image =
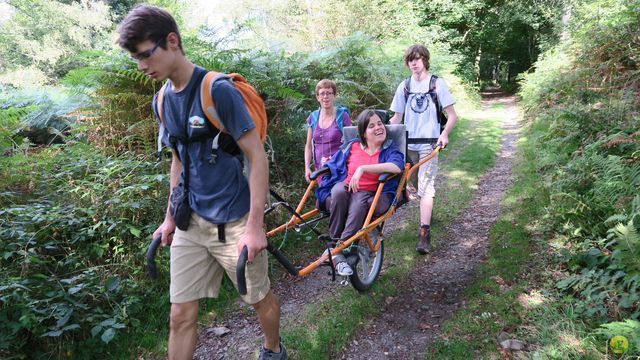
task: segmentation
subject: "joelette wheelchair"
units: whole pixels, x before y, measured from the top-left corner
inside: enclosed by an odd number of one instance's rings
[[[408,201],[406,190],[406,183],[413,172],[417,170],[419,166],[435,157],[440,150],[440,146],[436,146],[433,152],[416,164],[410,164],[407,160],[407,143],[435,143],[435,139],[408,139],[407,133],[403,124],[386,125],[388,135],[405,156],[405,165],[403,171],[399,174],[381,174],[379,178],[379,184],[372,203],[361,229],[351,237],[340,242],[333,248],[327,248],[332,255],[342,252],[353,269],[353,274],[349,276],[350,283],[359,291],[363,292],[371,287],[380,274],[384,257],[384,241],[383,232],[385,221],[391,217],[396,209]],[[311,175],[311,181],[295,209],[274,191],[269,192],[277,201],[265,211],[268,214],[280,205],[291,211],[292,216],[287,222],[267,232],[267,238],[273,238],[290,229],[305,227],[310,229],[317,234],[320,241],[326,242],[328,236],[321,233],[312,225],[328,217],[328,213],[319,209],[312,196],[313,190],[318,184],[317,179],[329,170],[325,168],[317,171]],[[319,267],[327,265],[331,268],[332,279],[335,279],[336,271],[326,252],[310,263],[301,267],[295,266],[270,243],[268,249],[290,274],[296,276],[306,276]],[[374,210],[381,195],[385,182],[395,176],[401,176],[399,184],[394,197],[389,208],[381,216],[374,217]],[[238,262],[238,286],[241,293],[246,290],[242,277],[244,273],[244,265],[246,261],[246,251],[243,251]],[[357,137],[357,126],[348,126],[344,128],[344,142]]]
[[[349,238],[337,243],[335,247],[329,248],[315,260],[304,266],[295,266],[269,241],[267,249],[290,274],[296,276],[305,276],[321,266],[330,266],[332,279],[336,279],[336,270],[328,254],[335,255],[342,252],[354,273],[348,277],[353,287],[361,292],[367,291],[379,277],[384,257],[384,240],[383,231],[385,222],[394,214],[395,210],[408,201],[406,190],[406,184],[410,176],[421,165],[435,157],[442,148],[435,145],[433,152],[415,164],[408,163],[407,143],[435,143],[437,139],[409,139],[404,124],[386,125],[388,135],[404,155],[405,163],[403,171],[398,174],[381,174],[373,202],[360,230]],[[313,192],[318,183],[318,178],[329,171],[325,168],[315,172],[310,176],[311,180],[296,208],[272,190],[270,194],[276,201],[264,211],[266,216],[280,206],[286,208],[292,215],[289,220],[266,233],[267,239],[274,238],[292,229],[308,228],[318,235],[318,239],[326,243],[328,236],[318,231],[313,225],[329,217],[328,212],[318,209]],[[399,183],[393,199],[388,209],[381,215],[374,217],[374,210],[382,193],[385,182],[395,176],[400,176]],[[248,251],[246,246],[241,253],[237,265],[237,282],[239,294],[246,294],[245,269]],[[155,279],[156,269],[154,260],[156,250],[160,242],[160,238],[155,238],[147,251],[147,268],[151,277]],[[346,126],[344,130],[343,140],[347,141],[357,137],[357,126]],[[388,118],[385,112],[377,111],[383,120]]]

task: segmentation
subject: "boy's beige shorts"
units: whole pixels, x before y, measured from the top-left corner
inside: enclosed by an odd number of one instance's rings
[[[218,238],[218,226],[205,220],[193,212],[187,232],[176,229],[170,249],[171,255],[170,266],[171,270],[170,299],[171,303],[183,303],[209,297],[214,299],[218,296],[223,275],[225,271],[237,289],[236,268],[239,254],[235,246],[245,231],[248,214],[239,220],[225,225],[226,242],[221,243]],[[247,265],[245,273],[247,286],[247,295],[241,296],[242,300],[249,304],[255,304],[266,296],[270,288],[270,282],[268,276],[268,256],[267,251],[263,250],[255,257],[253,262]]]

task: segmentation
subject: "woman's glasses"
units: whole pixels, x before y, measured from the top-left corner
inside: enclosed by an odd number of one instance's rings
[[[317,93],[319,94],[316,94],[320,97],[329,97],[334,95],[334,92],[330,91],[326,91],[322,92],[323,91]]]

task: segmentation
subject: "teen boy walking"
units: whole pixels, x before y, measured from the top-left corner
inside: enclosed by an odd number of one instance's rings
[[[157,81],[168,80],[162,103],[164,143],[172,149],[170,184],[172,191],[179,182],[185,182],[186,171],[189,194],[188,202],[192,213],[186,232],[178,229],[168,207],[164,220],[153,236],[162,235],[162,245],[171,245],[170,328],[168,351],[170,360],[191,359],[196,345],[198,304],[200,298],[217,297],[224,271],[235,284],[237,259],[242,248],[247,245],[249,262],[246,272],[248,293],[241,298],[254,307],[265,335],[264,345],[260,350],[260,359],[287,359],[287,354],[279,339],[280,304],[271,290],[267,268],[266,239],[263,227],[263,212],[268,184],[268,165],[263,146],[240,94],[229,81],[219,81],[213,84],[212,96],[222,123],[242,151],[251,169],[248,182],[242,171],[242,165],[236,157],[220,150],[215,158],[211,158],[211,140],[206,133],[211,131],[200,103],[200,83],[205,70],[193,64],[185,55],[176,22],[167,11],[147,5],[138,5],[128,14],[120,25],[118,44],[127,50],[138,64],[138,69]],[[175,141],[177,137],[188,141]],[[154,98],[154,110],[158,110]]]
[[[429,73],[430,61],[429,51],[422,45],[412,45],[405,51],[404,58],[405,65],[411,70],[410,84],[400,83],[389,109],[395,113],[390,120],[391,123],[400,123],[403,119],[410,138],[434,138],[443,148],[449,143],[449,135],[457,120],[457,115],[453,106],[454,100],[445,82],[439,77],[436,82],[435,91],[440,104],[446,113],[448,121],[441,134],[437,116],[437,110],[432,98],[428,93],[432,74]],[[417,179],[417,194],[420,198],[420,226],[416,250],[421,254],[425,254],[429,251],[431,239],[431,229],[430,224],[435,194],[435,180],[438,169],[437,156],[419,167],[417,178],[413,175],[411,181],[414,187]],[[434,144],[408,144],[408,156],[414,164],[431,153],[435,146]]]

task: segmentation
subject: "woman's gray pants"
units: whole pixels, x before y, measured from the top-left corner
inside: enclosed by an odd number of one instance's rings
[[[348,187],[344,182],[339,182],[331,189],[331,194],[326,200],[326,209],[330,210],[329,225],[329,234],[333,240],[345,240],[354,235],[357,231],[361,229],[367,214],[372,204],[375,193],[367,191],[359,191],[352,193],[348,191]],[[378,216],[386,211],[389,207],[391,202],[390,197],[386,194],[381,194],[373,216]]]

